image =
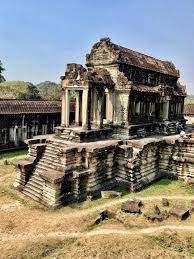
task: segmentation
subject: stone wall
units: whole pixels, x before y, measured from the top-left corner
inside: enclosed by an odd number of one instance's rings
[[[136,191],[156,180],[163,177],[179,178],[189,183],[194,181],[194,136],[183,139],[176,135],[176,136],[157,137],[147,138],[136,140],[119,141],[113,140],[105,140],[86,143],[75,143],[58,139],[54,136],[44,142],[31,141],[29,150],[30,158],[20,162],[16,167],[17,177],[14,186],[23,191],[23,193],[40,202],[51,207],[57,207],[72,202],[85,200],[88,196],[93,197],[100,194],[100,191],[123,185],[127,186],[130,191]]]

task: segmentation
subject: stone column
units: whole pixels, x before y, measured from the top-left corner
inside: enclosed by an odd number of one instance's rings
[[[69,91],[66,87],[65,94],[65,126],[68,127],[69,125]]]
[[[75,123],[78,127],[79,126],[80,116],[79,117],[80,113],[80,104],[79,95],[79,91],[76,91],[76,105],[75,109],[76,107],[75,114]]]
[[[103,94],[99,96],[99,118],[100,116],[99,121],[99,127],[100,129],[103,128],[103,109],[104,111],[103,107],[104,109],[103,104],[104,106],[103,97],[104,97]]]
[[[163,106],[163,118],[164,120],[168,120],[169,116],[169,101],[168,101],[164,103]]]
[[[63,89],[62,94],[62,101],[61,116],[61,126],[65,127],[65,121],[66,123],[65,114],[65,104],[66,100],[65,96],[65,92]]]
[[[91,111],[91,89],[89,88],[83,90],[82,99],[82,125],[83,129],[88,130],[92,129],[91,128],[91,120],[90,122],[91,118],[90,119]]]
[[[135,108],[135,112],[136,114],[140,114],[140,101],[138,102],[136,102]]]
[[[106,115],[107,121],[108,123],[112,123],[113,121],[113,94],[110,90],[107,95],[107,109],[106,113],[107,111],[107,117]]]
[[[94,89],[93,94],[93,104],[92,102],[93,108],[93,122],[96,126],[97,124],[97,119],[98,121],[97,114],[98,106],[97,108],[98,103],[97,100],[97,96],[96,89]]]

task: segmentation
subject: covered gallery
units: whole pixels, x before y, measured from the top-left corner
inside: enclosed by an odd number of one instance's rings
[[[53,133],[54,127],[60,125],[61,101],[40,101],[18,100],[0,100],[0,150],[2,150],[21,147],[24,146],[24,140],[30,138],[37,135],[41,135]]]

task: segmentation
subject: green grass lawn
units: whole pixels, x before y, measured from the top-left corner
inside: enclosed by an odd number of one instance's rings
[[[173,195],[194,195],[194,188],[193,188],[190,186],[189,186],[181,180],[175,180],[165,179],[161,179],[156,182],[152,183],[148,186],[137,192],[133,193],[133,196],[142,196],[140,197],[149,196]],[[114,190],[122,192],[122,193],[124,196],[129,194],[128,188],[118,187],[114,189]]]
[[[154,183],[142,190],[136,193],[140,196],[144,196],[161,195],[194,195],[194,188],[193,188],[190,186],[189,186],[181,180],[174,180],[166,179],[162,179]]]
[[[25,158],[27,155],[27,150],[20,150],[18,151],[14,151],[2,153],[0,153],[0,165],[3,165],[5,160],[8,160],[6,161],[11,162],[15,160],[19,160]]]

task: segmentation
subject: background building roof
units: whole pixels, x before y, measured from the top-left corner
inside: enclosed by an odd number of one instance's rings
[[[61,111],[61,102],[59,101],[42,101],[22,100],[0,100],[0,114],[27,114],[32,113],[30,114],[37,113],[43,114],[46,113],[60,113]]]

